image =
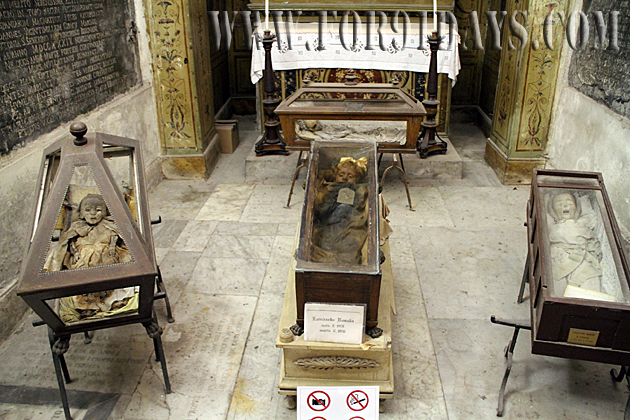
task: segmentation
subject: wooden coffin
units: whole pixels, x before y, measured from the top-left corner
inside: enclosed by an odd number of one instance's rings
[[[622,365],[630,365],[630,272],[619,229],[601,175],[597,173],[550,170],[536,170],[533,175],[531,193],[527,208],[528,248],[527,276],[529,275],[532,336],[532,353]]]
[[[378,320],[378,306],[381,282],[381,272],[379,254],[378,182],[376,160],[376,143],[353,141],[313,141],[311,149],[307,186],[301,219],[295,276],[297,315],[297,325],[304,327],[304,303],[366,304],[366,323],[368,328],[376,327]],[[335,173],[334,168],[349,158],[363,163],[364,173],[351,183],[342,179],[345,173]],[[352,165],[341,165],[346,168]]]

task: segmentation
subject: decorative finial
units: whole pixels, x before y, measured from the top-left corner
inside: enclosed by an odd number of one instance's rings
[[[70,127],[70,132],[75,138],[73,141],[76,146],[81,146],[87,144],[87,139],[84,137],[88,130],[86,124],[82,122],[73,122]]]
[[[348,85],[354,85],[358,84],[358,80],[357,82],[358,77],[355,73],[353,69],[350,69],[346,75],[345,76],[346,81],[345,84]]]

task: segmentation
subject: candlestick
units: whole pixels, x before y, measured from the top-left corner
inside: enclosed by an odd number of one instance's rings
[[[437,15],[437,0],[433,0],[433,4],[434,18],[434,26],[433,31],[436,32],[437,32],[438,28],[437,23],[438,16]]]
[[[269,30],[269,19],[268,21],[269,13],[269,0],[265,0],[265,30]]]

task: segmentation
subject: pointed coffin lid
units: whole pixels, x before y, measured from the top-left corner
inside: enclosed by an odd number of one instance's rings
[[[43,293],[50,297],[71,294],[73,290],[93,286],[97,289],[108,289],[108,283],[114,280],[127,279],[131,285],[135,277],[157,274],[151,235],[146,193],[144,189],[143,170],[138,141],[96,133],[86,136],[87,144],[80,146],[75,145],[71,136],[57,142],[46,150],[44,160],[56,150],[61,149],[61,160],[52,186],[41,204],[36,204],[35,217],[39,217],[33,224],[34,232],[28,237],[33,239],[29,244],[23,263],[18,294],[25,295]],[[89,168],[120,233],[122,239],[128,248],[133,260],[127,263],[99,266],[81,269],[46,272],[42,271],[56,223],[74,171],[76,167],[85,165]],[[103,157],[103,144],[104,140],[108,145],[134,148],[133,158],[138,205],[138,222],[135,221]],[[40,183],[46,174],[44,161],[40,175]]]

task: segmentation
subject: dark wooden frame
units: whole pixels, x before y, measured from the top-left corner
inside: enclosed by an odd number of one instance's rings
[[[86,144],[77,144],[77,140],[69,136],[54,143],[44,151],[39,177],[40,192],[35,206],[32,226],[21,271],[20,282],[17,293],[58,336],[134,323],[151,323],[155,283],[158,274],[153,244],[140,143],[136,140],[98,133],[79,138]],[[133,258],[130,263],[54,272],[42,272],[48,248],[75,166],[89,166],[111,213]],[[67,296],[124,288],[138,286],[140,293],[137,313],[65,324],[46,301]],[[105,160],[106,157],[122,155],[130,155],[133,172],[138,221],[135,220]]]
[[[552,170],[534,170],[531,192],[527,207],[528,253],[524,280],[529,282],[530,296],[532,353],[612,364],[630,365],[630,305],[621,303],[551,296],[549,286],[553,280],[551,263],[548,259],[549,251],[548,230],[545,207],[541,195],[540,188],[558,188],[591,190],[600,192],[605,206],[602,222],[609,224],[607,231],[612,233],[611,246],[613,253],[617,255],[621,270],[626,277],[619,279],[630,284],[630,271],[619,228],[600,173]],[[596,345],[591,346],[566,343],[570,328],[581,329],[600,332]],[[559,181],[549,181],[557,176]],[[540,181],[541,175],[547,178]]]
[[[279,116],[288,150],[310,151],[310,141],[297,138],[295,132],[295,120],[311,120],[315,119],[324,120],[354,120],[377,121],[405,121],[407,125],[406,141],[404,145],[383,143],[378,143],[378,153],[415,153],[417,141],[423,118],[426,114],[426,110],[421,103],[394,84],[376,83],[361,83],[351,86],[344,83],[310,83],[300,88],[292,95],[286,99],[276,108],[275,113]],[[344,110],[327,106],[299,107],[290,107],[301,95],[310,93],[321,94],[339,93],[356,94],[395,94],[412,108],[407,110],[396,109],[389,105],[387,99],[337,99],[346,104],[368,102],[378,104],[375,110],[365,111],[348,108]],[[334,99],[308,99],[314,102],[336,100]]]
[[[295,270],[297,315],[297,325],[304,326],[304,305],[311,302],[318,303],[367,304],[366,325],[369,329],[378,325],[378,307],[380,292],[381,276],[379,246],[379,220],[378,181],[376,162],[376,147],[374,143],[364,142],[332,141],[313,141],[312,145],[304,206],[303,206],[299,236],[299,244],[297,252],[297,262]],[[368,184],[370,189],[368,198],[369,212],[368,258],[367,265],[343,266],[308,262],[310,256],[313,221],[313,207],[318,166],[322,148],[345,148],[358,145],[363,149],[371,147],[368,166]]]

